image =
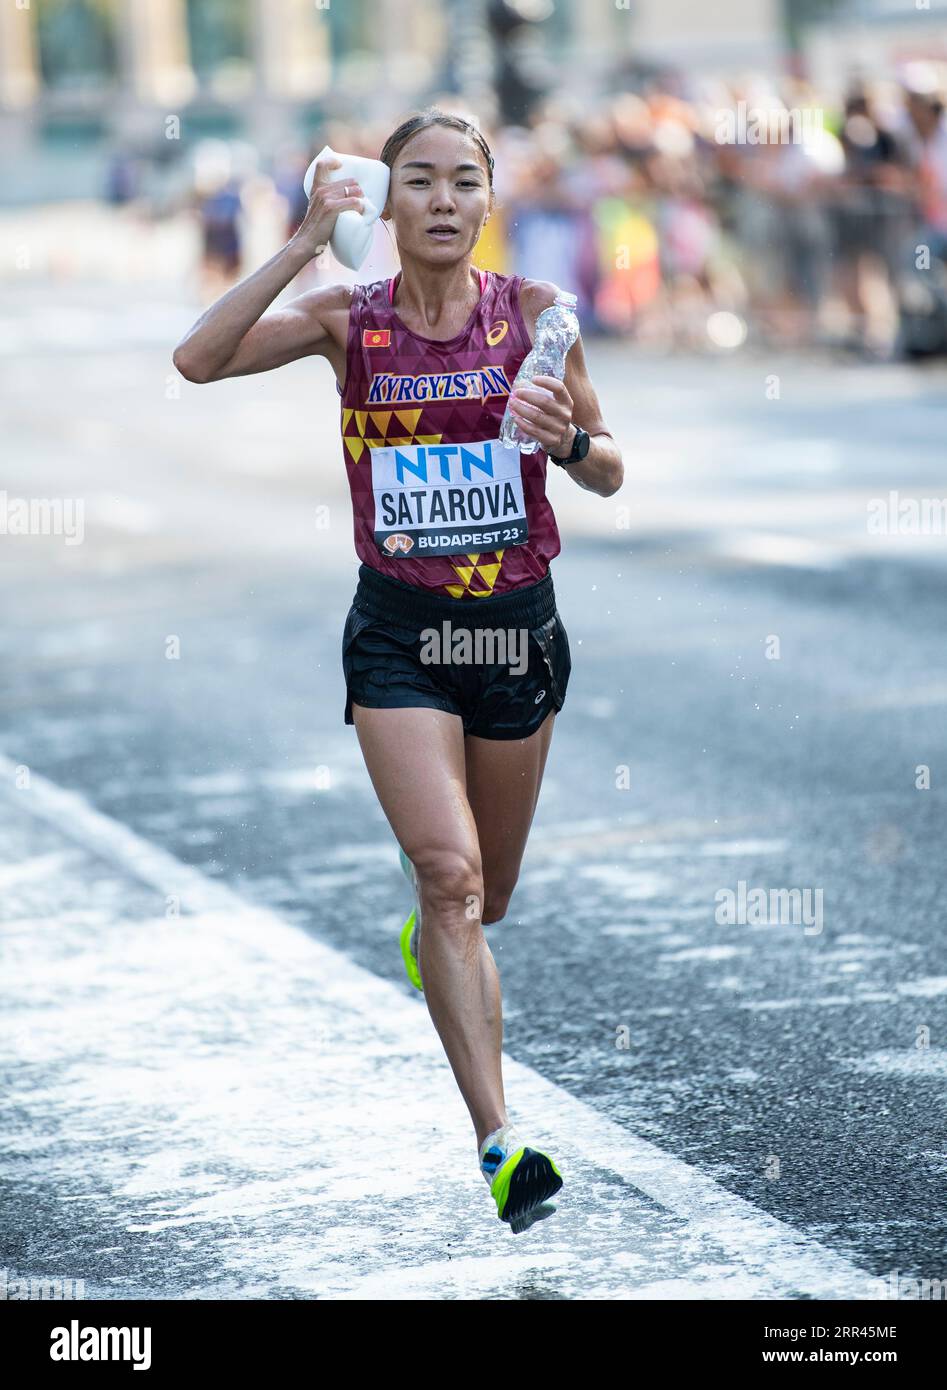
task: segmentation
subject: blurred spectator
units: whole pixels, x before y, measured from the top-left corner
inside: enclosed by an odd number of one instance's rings
[[[881,353],[893,350],[918,244],[947,263],[947,130],[942,73],[931,64],[913,64],[899,87],[858,80],[837,111],[826,96],[791,78],[776,84],[756,73],[732,82],[682,73],[632,72],[623,80],[636,87],[587,99],[557,88],[505,122],[485,97],[486,136],[494,152],[497,206],[474,252],[477,265],[555,282],[576,293],[584,333],[621,334],[665,346],[714,351],[720,344],[711,324],[723,312],[728,347],[750,338],[795,345],[829,341]],[[190,204],[197,212],[205,294],[219,294],[274,236],[284,243],[297,231],[308,205],[301,183],[307,165],[322,146],[375,158],[387,134],[406,111],[361,122],[347,113],[324,120],[308,142],[291,142],[259,167],[264,152],[229,141],[203,140],[187,158],[192,166]],[[106,199],[116,207],[138,198],[146,163],[117,150],[107,170]],[[327,254],[304,269],[293,289],[354,277]],[[354,279],[386,274],[394,255],[388,229],[380,230],[372,253]],[[438,99],[444,107],[475,116],[458,96],[446,92]],[[505,22],[520,12],[498,3],[494,14]],[[528,39],[536,27],[519,19],[518,29]],[[929,275],[923,285],[932,293],[938,282]],[[254,236],[256,220],[268,225]]]
[[[307,211],[309,200],[304,190],[303,181],[309,165],[319,152],[320,147],[306,153],[290,151],[279,166],[275,179],[276,190],[285,200],[287,208],[285,234],[287,241],[294,235],[301,225]]]
[[[829,201],[834,229],[835,283],[855,327],[849,341],[854,345],[869,347],[883,339],[886,328],[876,322],[881,291],[891,312],[911,214],[905,151],[874,109],[870,95],[866,88],[855,88],[847,96],[840,138],[844,155],[844,168],[830,191]]]
[[[925,229],[937,247],[937,254],[943,255],[947,232],[947,122],[942,94],[936,88],[936,78],[930,70],[920,65],[914,65],[905,80],[907,121],[904,127],[909,154],[917,175],[917,207]]]
[[[117,148],[110,157],[107,168],[105,184],[105,200],[113,206],[123,206],[137,197],[139,189],[139,172],[137,160],[127,151]]]
[[[228,284],[237,278],[241,263],[240,217],[242,208],[240,185],[235,177],[231,177],[206,194],[199,205],[203,249],[202,270],[205,286],[211,285],[216,278]]]

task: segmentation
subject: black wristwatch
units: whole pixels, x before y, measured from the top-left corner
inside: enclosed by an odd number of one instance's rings
[[[546,455],[551,461],[561,466],[567,466],[585,459],[590,449],[590,434],[575,424],[575,434],[570,454],[562,459],[551,454]]]

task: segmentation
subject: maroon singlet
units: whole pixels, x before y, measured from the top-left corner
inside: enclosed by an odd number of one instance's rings
[[[344,391],[340,389],[343,450],[353,504],[355,548],[360,560],[380,573],[431,592],[458,598],[494,596],[540,580],[561,548],[556,521],[545,493],[547,455],[539,448],[531,454],[499,448],[497,440],[509,393],[517,372],[532,343],[518,303],[523,278],[480,270],[481,297],[465,327],[449,341],[430,340],[413,332],[399,319],[392,302],[399,276],[353,287],[347,339],[347,373]]]

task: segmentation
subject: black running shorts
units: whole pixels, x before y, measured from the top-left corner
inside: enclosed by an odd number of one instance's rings
[[[494,739],[524,739],[537,730],[550,710],[562,709],[571,670],[568,636],[557,612],[551,573],[535,584],[485,599],[456,599],[424,591],[384,576],[362,563],[358,583],[342,638],[342,662],[346,685],[345,724],[352,724],[352,702],[372,709],[418,707],[437,709],[461,716],[465,734]]]

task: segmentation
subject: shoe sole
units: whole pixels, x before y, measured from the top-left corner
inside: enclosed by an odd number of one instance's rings
[[[563,1187],[562,1175],[550,1156],[527,1146],[513,1154],[500,1168],[494,1178],[490,1190],[496,1201],[499,1219],[510,1224],[513,1230],[524,1229],[533,1222],[523,1220]]]

